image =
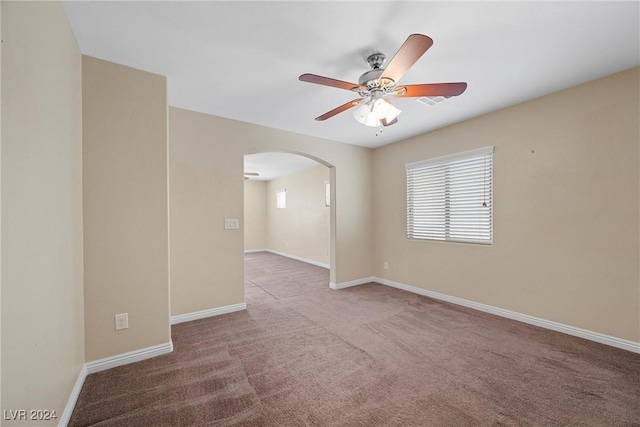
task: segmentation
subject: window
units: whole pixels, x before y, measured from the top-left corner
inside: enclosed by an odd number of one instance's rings
[[[330,195],[330,184],[331,183],[327,182],[325,184],[325,207],[329,207],[331,198]]]
[[[276,205],[277,209],[285,209],[286,207],[286,190],[282,191],[280,191],[276,193]]]
[[[480,149],[414,163],[406,164],[407,182],[407,237],[411,239],[419,239],[492,244],[492,176],[493,146]]]

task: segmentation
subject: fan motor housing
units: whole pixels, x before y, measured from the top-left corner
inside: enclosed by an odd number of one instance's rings
[[[359,85],[367,87],[369,89],[379,86],[378,82],[378,78],[381,76],[385,69],[377,68],[379,69],[373,69],[368,71],[361,75],[358,81]]]

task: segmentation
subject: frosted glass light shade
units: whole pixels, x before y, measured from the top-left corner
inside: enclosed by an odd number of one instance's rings
[[[389,102],[388,104],[390,107],[389,111],[386,116],[385,118],[387,123],[389,123],[396,119],[402,111],[391,104]]]
[[[354,118],[359,122],[370,127],[376,127],[381,126],[381,120],[385,119],[388,124],[395,119],[402,111],[383,99],[379,99],[372,103],[362,104],[353,111]]]
[[[362,104],[357,108],[353,111],[353,115],[356,120],[361,123],[367,126],[371,127],[375,127],[380,126],[380,120],[371,112],[371,108],[369,104]]]
[[[373,103],[372,114],[376,116],[376,118],[380,120],[387,117],[387,116],[391,110],[392,105],[388,102],[382,99],[378,99]]]

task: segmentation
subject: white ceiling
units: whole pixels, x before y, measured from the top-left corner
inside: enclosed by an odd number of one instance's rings
[[[244,169],[245,173],[259,173],[257,177],[251,176],[250,179],[261,181],[268,181],[275,178],[288,175],[305,170],[321,164],[313,160],[304,156],[283,152],[266,152],[262,153],[244,155]]]
[[[359,1],[353,2],[191,1],[70,1],[63,4],[82,53],[121,64],[167,76],[169,105],[182,108],[365,147],[381,146],[639,65],[640,61],[640,3],[636,1],[619,2],[604,1],[488,2],[445,2]],[[310,73],[353,82],[370,67],[364,60],[369,53],[380,50],[389,60],[411,33],[427,34],[435,43],[399,82],[408,84],[467,81],[467,92],[429,108],[413,99],[391,99],[403,111],[397,124],[380,133],[355,121],[348,111],[320,123],[314,118],[356,97],[352,92],[298,81],[299,74]]]

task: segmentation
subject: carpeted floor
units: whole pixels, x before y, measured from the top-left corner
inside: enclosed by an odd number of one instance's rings
[[[99,425],[104,426],[402,426],[640,426],[640,355],[453,305],[376,284],[369,284],[338,291],[328,289],[328,270],[267,253],[246,254],[246,311],[175,325],[172,330],[174,353],[87,376],[69,426]]]

